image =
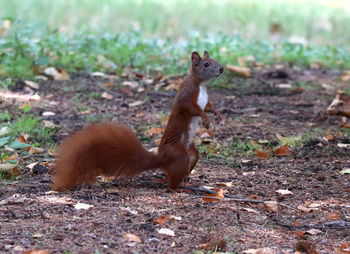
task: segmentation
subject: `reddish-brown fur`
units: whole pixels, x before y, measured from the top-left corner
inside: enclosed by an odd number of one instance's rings
[[[63,142],[59,149],[56,164],[56,170],[53,176],[53,190],[65,190],[82,184],[95,182],[98,175],[111,176],[132,176],[151,169],[161,168],[165,171],[170,189],[176,190],[182,181],[196,165],[199,157],[199,152],[189,140],[189,129],[193,117],[201,117],[205,128],[209,128],[209,118],[197,103],[201,82],[218,77],[223,71],[223,67],[210,58],[206,51],[202,59],[197,52],[192,52],[192,66],[190,73],[180,86],[177,92],[166,129],[161,141],[157,154],[150,153],[144,148],[130,128],[126,126],[111,122],[104,122],[91,125],[82,130],[77,132]],[[212,112],[219,116],[209,101],[206,106],[205,111]]]
[[[84,183],[91,183],[96,181],[96,177],[100,175],[109,176],[117,176],[121,175],[128,176],[133,176],[147,169],[152,169],[160,167],[158,156],[145,150],[136,136],[129,127],[111,122],[103,122],[94,124],[88,126],[84,129],[77,132],[62,143],[59,149],[56,162],[56,170],[53,177],[54,184],[52,189],[59,190],[68,189]]]

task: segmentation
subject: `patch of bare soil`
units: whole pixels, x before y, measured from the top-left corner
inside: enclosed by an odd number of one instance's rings
[[[204,253],[209,250],[243,254],[243,250],[265,248],[265,252],[247,252],[252,253],[295,253],[296,249],[310,253],[346,253],[350,239],[350,189],[349,174],[341,174],[342,169],[350,168],[350,140],[339,131],[338,117],[326,117],[325,109],[334,96],[335,90],[321,84],[333,85],[338,73],[326,70],[314,70],[298,71],[287,69],[282,73],[265,71],[250,79],[230,78],[221,81],[235,85],[235,89],[210,89],[210,97],[225,119],[219,126],[212,121],[211,125],[215,132],[214,142],[222,146],[232,141],[260,140],[276,141],[276,133],[287,137],[291,137],[310,132],[310,136],[317,129],[332,131],[333,139],[310,138],[301,146],[294,147],[289,156],[270,156],[264,159],[241,151],[229,156],[208,155],[204,144],[202,158],[187,185],[192,186],[209,186],[226,189],[226,198],[218,202],[204,202],[200,197],[204,193],[197,191],[175,193],[169,191],[158,180],[160,172],[148,172],[132,179],[122,179],[107,183],[100,182],[95,185],[61,193],[49,193],[51,182],[49,174],[26,174],[14,181],[8,181],[3,184],[0,194],[0,253],[19,253],[23,250],[42,249],[55,253],[138,253]],[[174,91],[155,91],[147,86],[144,91],[128,86],[120,86],[118,80],[77,75],[70,81],[41,81],[39,93],[45,101],[32,106],[34,112],[52,111],[56,114],[47,118],[59,126],[59,130],[53,139],[58,142],[69,133],[82,127],[87,123],[104,119],[114,119],[128,123],[136,130],[148,148],[154,147],[159,136],[148,137],[143,135],[148,128],[162,126],[163,115],[168,115]],[[293,83],[297,80],[306,87],[284,88],[275,84]],[[1,103],[0,108],[15,112],[17,108],[8,103]],[[106,91],[114,97],[110,100],[94,97]],[[79,202],[92,206],[86,209],[76,209]],[[106,82],[113,82],[113,88],[105,88]],[[24,162],[38,161],[38,158],[27,158]],[[140,105],[133,106],[135,101],[143,101]],[[271,204],[264,201],[276,201]]]

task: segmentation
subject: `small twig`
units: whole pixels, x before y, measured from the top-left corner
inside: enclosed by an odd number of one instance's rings
[[[297,225],[287,224],[283,222],[279,219],[274,216],[269,216],[271,220],[275,222],[277,225],[291,229],[308,229],[312,228],[317,229],[350,229],[350,222],[344,221],[340,221],[328,222],[323,224],[317,225]]]
[[[226,193],[224,198],[223,198],[212,196],[196,196],[194,197],[199,198],[214,199],[220,201],[229,201],[238,202],[255,203],[263,203],[266,201],[264,200],[256,200],[252,199],[236,198],[232,198],[226,197],[227,195]]]
[[[216,191],[211,190],[200,186],[201,187],[190,186],[186,186],[182,185],[178,188],[184,189],[191,190],[195,192],[203,192],[209,194],[216,194]]]
[[[224,194],[224,198],[223,199],[221,198],[209,196],[194,196],[197,198],[208,198],[221,200],[239,202],[258,203],[263,203],[267,200],[261,200],[247,199],[235,196],[230,195],[228,194]],[[215,191],[201,187],[189,186],[180,186],[180,188],[190,190],[197,192],[203,192],[209,194],[216,194],[216,191]]]
[[[297,211],[297,212],[301,213],[301,211],[293,207],[286,205],[282,203],[278,203],[278,205],[279,205],[286,208]]]
[[[160,209],[156,211],[159,213],[160,213],[173,210],[178,210],[186,208],[193,208],[196,206],[183,205],[185,206],[176,207],[175,205],[175,207]]]
[[[100,83],[96,83],[97,86],[102,89],[109,94],[113,95],[117,97],[121,97],[121,94],[110,90],[110,89],[105,87],[101,84]]]

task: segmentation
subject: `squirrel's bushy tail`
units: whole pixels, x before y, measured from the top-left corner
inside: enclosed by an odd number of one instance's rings
[[[53,176],[53,189],[59,191],[72,188],[85,183],[92,183],[96,181],[96,177],[100,175],[109,176],[132,176],[140,173],[143,171],[156,168],[161,167],[161,160],[158,155],[147,151],[142,145],[137,137],[129,127],[127,126],[111,122],[104,122],[90,125],[84,129],[77,132],[65,140],[60,146],[56,159],[55,170]]]

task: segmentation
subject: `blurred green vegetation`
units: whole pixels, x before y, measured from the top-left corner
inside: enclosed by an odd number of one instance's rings
[[[60,67],[70,72],[89,72],[94,71],[121,72],[125,66],[131,66],[141,71],[159,70],[166,74],[176,74],[185,72],[188,67],[189,53],[193,50],[208,50],[212,56],[222,63],[237,64],[237,58],[252,56],[255,61],[268,64],[282,62],[292,65],[306,66],[318,62],[325,66],[340,68],[350,68],[350,59],[349,48],[346,42],[350,40],[350,1],[342,0],[307,0],[240,0],[230,1],[170,0],[166,1],[156,0],[106,0],[102,1],[82,0],[62,0],[58,1],[44,0],[0,0],[0,78],[30,78],[34,77],[33,66],[45,67],[50,66]]]
[[[217,1],[209,0],[108,0],[101,1],[85,0],[61,0],[57,1],[47,0],[0,0],[0,17],[15,17],[25,23],[44,24],[49,28],[71,33],[79,31],[86,31],[98,33],[114,33],[127,32],[136,30],[147,36],[156,37],[169,37],[173,39],[186,39],[198,33],[205,35],[221,32],[227,35],[235,35],[239,34],[246,38],[269,39],[272,31],[281,33],[282,37],[298,36],[317,44],[345,45],[350,39],[350,1],[346,0],[224,0]]]

